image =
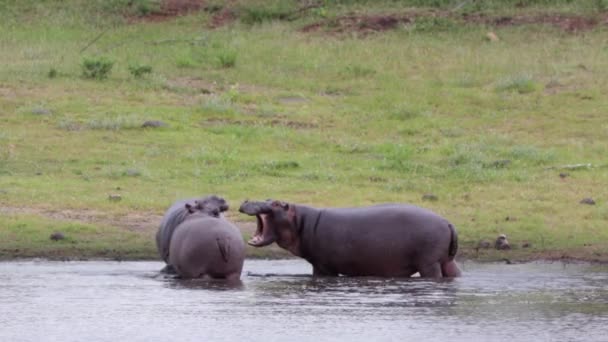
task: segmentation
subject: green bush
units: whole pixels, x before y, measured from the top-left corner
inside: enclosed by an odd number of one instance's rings
[[[455,30],[460,29],[460,26],[456,24],[453,20],[447,18],[435,17],[419,17],[414,20],[414,22],[409,29],[414,32],[427,33],[454,31]]]
[[[269,21],[278,20],[286,20],[291,16],[295,9],[292,2],[288,1],[273,1],[262,4],[254,4],[249,6],[251,7],[242,8],[240,17],[243,22],[247,24],[258,24]]]
[[[227,50],[222,50],[218,55],[218,59],[221,67],[226,68],[230,68],[236,66],[237,54],[235,51]]]
[[[94,58],[84,58],[82,63],[82,67],[83,77],[90,79],[102,80],[107,78],[111,72],[114,62],[104,57],[96,57]]]
[[[57,77],[58,72],[57,71],[55,68],[51,68],[48,72],[47,75],[49,78],[53,78]]]
[[[161,0],[105,0],[101,2],[101,8],[104,12],[143,16],[156,12],[160,11]]]
[[[496,87],[496,91],[500,92],[511,91],[515,91],[521,94],[525,94],[534,92],[538,87],[531,76],[527,75],[521,75],[513,77],[509,77],[500,81]]]
[[[133,7],[135,11],[138,15],[143,16],[156,12],[160,11],[160,0],[133,0],[135,1],[131,1]]]
[[[128,69],[132,76],[136,78],[140,78],[144,76],[146,74],[150,74],[152,71],[152,67],[148,65],[133,64],[128,67]]]

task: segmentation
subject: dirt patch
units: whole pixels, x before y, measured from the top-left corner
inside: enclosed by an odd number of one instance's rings
[[[161,4],[161,9],[164,14],[169,15],[179,15],[184,14],[201,9],[207,3],[203,0],[163,0]]]
[[[139,20],[150,21],[163,21],[178,16],[186,15],[200,10],[206,7],[206,1],[202,0],[162,0],[158,9],[152,11],[151,13],[138,17]]]
[[[225,118],[209,118],[201,123],[202,127],[206,127],[210,125],[229,125],[250,126],[248,127],[257,126],[284,127],[295,129],[311,129],[318,128],[318,124],[314,123],[301,122],[284,119],[284,118],[268,120],[262,120],[258,121],[252,120],[237,120]]]
[[[237,16],[233,10],[229,9],[223,9],[213,15],[211,21],[209,25],[212,28],[216,28],[227,25],[233,22],[237,19]]]
[[[348,15],[321,21],[303,27],[299,30],[306,33],[322,31],[329,34],[356,33],[363,35],[395,29],[399,26],[406,26],[414,24],[421,19],[442,19],[451,20],[455,23],[485,25],[497,27],[516,26],[534,24],[552,25],[568,32],[574,32],[590,30],[601,25],[608,25],[608,12],[598,16],[584,16],[557,14],[502,16],[497,17],[481,14],[466,14],[462,15],[444,11],[421,12],[423,11],[400,14],[374,15]],[[429,30],[433,25],[429,24]]]
[[[158,9],[153,10],[152,12],[147,14],[129,18],[132,21],[142,21],[159,22],[169,20],[179,16],[182,16],[194,13],[200,11],[205,11],[213,15],[209,24],[209,28],[215,28],[230,24],[237,19],[236,13],[230,8],[214,5],[208,5],[205,0],[162,0]]]
[[[572,15],[556,14],[528,15],[508,16],[494,17],[477,14],[472,15],[465,15],[461,17],[467,23],[482,24],[499,27],[514,26],[534,24],[538,24],[551,25],[568,32],[586,31],[594,28],[600,25],[608,25],[608,13],[598,17],[589,17]]]
[[[132,212],[124,214],[113,215],[99,211],[88,209],[63,209],[59,210],[55,209],[36,208],[22,207],[0,207],[0,215],[29,215],[46,217],[53,220],[82,222],[81,223],[98,225],[115,227],[137,232],[156,231],[161,223],[164,213],[148,212]],[[242,232],[247,234],[252,235],[256,229],[256,222],[236,222]],[[235,222],[236,217],[229,217],[227,218]]]
[[[462,246],[458,252],[458,259],[463,260],[492,261],[490,262],[504,261],[508,264],[542,260],[547,261],[576,262],[586,262],[608,264],[608,253],[606,253],[606,248],[604,244],[598,244],[597,246],[587,245],[574,248],[562,249],[549,249],[519,248],[511,250],[479,249],[478,247]]]
[[[409,15],[381,15],[369,16],[365,15],[361,16],[351,15],[336,18],[311,24],[306,26],[301,29],[302,32],[308,32],[323,31],[329,33],[342,33],[355,32],[365,34],[375,32],[379,32],[394,29],[400,24],[412,24],[413,18],[417,15],[411,14]]]
[[[140,232],[156,230],[162,219],[162,214],[147,212],[131,213],[116,215],[110,215],[106,213],[89,209],[62,209],[62,210],[38,208],[8,207],[0,207],[0,214],[7,215],[13,214],[32,215],[46,217],[54,220],[69,221],[75,221],[90,224],[109,226]]]
[[[186,89],[191,90],[197,93],[206,94],[211,94],[216,92],[220,90],[218,84],[214,82],[207,81],[201,78],[191,77],[180,77],[172,79],[166,81],[166,86],[173,89]]]
[[[38,95],[36,89],[30,88],[12,88],[4,85],[0,85],[0,97],[4,100],[15,100],[23,98],[34,98]]]
[[[125,251],[121,249],[111,249],[103,248],[87,250],[80,247],[73,248],[67,247],[57,249],[33,249],[26,246],[10,250],[0,249],[0,260],[9,260],[17,258],[28,258],[33,257],[57,260],[73,260],[104,259],[125,260],[129,259],[138,260],[157,260],[157,256],[153,241],[155,234],[162,219],[162,214],[150,212],[132,212],[124,214],[114,215],[90,209],[55,209],[0,206],[0,215],[29,215],[43,217],[54,220],[114,227],[131,231],[141,234],[149,239],[150,245],[146,246],[138,246],[134,251]],[[275,245],[262,249],[247,246],[247,258],[283,258],[290,257],[289,253]],[[248,221],[244,222],[235,221],[238,217],[227,216],[241,231],[245,239],[253,235],[256,229],[256,223]]]

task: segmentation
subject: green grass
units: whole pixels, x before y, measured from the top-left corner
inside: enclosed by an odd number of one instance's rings
[[[78,258],[104,257],[116,259],[135,259],[148,258],[155,253],[155,247],[149,242],[152,237],[148,232],[138,232],[117,228],[65,221],[49,221],[36,216],[26,215],[3,215],[0,219],[0,238],[3,242],[0,248],[0,259],[13,258],[17,257]],[[54,241],[49,238],[55,232],[63,232],[65,239]]]
[[[414,25],[366,36],[298,32],[305,24],[350,13],[386,13],[420,10],[421,1],[398,2],[338,1],[293,16],[298,2],[237,2],[238,21],[214,30],[206,28],[213,14],[205,12],[158,23],[131,22],[120,15],[135,10],[126,3],[76,0],[65,2],[49,1],[9,1],[0,5],[0,155],[0,206],[11,208],[93,209],[110,216],[136,212],[160,214],[176,199],[215,192],[227,198],[235,209],[243,199],[275,198],[318,206],[357,206],[385,202],[407,202],[429,207],[453,221],[459,229],[462,247],[468,256],[480,238],[491,239],[504,232],[512,243],[533,242],[533,253],[558,253],[608,260],[606,186],[608,179],[605,109],[608,105],[608,55],[605,25],[579,35],[544,25],[495,28],[427,18]],[[48,230],[76,224],[20,215],[1,221],[0,251],[31,250],[31,255],[44,255],[49,247]],[[524,9],[490,0],[478,9],[467,5],[457,10],[501,14],[551,12],[596,15],[595,1],[527,1]],[[104,56],[115,63],[106,79],[82,79],[82,58]],[[93,223],[89,228],[110,234],[73,233],[101,240],[81,253],[90,256],[116,242],[120,229],[105,230]],[[142,242],[136,238],[132,250],[120,249],[123,256],[153,251],[152,241]],[[145,77],[133,77],[133,60],[155,71]],[[162,120],[169,125],[158,129],[140,128],[145,120]],[[21,223],[33,228],[19,237],[8,233]],[[563,170],[560,165],[591,163],[591,169]],[[460,1],[435,1],[440,9],[453,9]],[[489,29],[501,38],[492,44],[484,38]],[[583,197],[594,197],[596,206],[578,204]],[[422,201],[423,194],[436,194],[438,201]],[[108,194],[120,193],[121,202],[108,201]],[[106,30],[85,52],[79,52]],[[67,249],[80,256],[81,249]],[[518,218],[505,223],[505,216]],[[235,213],[232,219],[247,219]]]

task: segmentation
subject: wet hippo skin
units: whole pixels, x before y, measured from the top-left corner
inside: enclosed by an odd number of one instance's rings
[[[223,217],[222,212],[228,210],[228,205],[223,198],[214,195],[196,199],[179,201],[173,204],[166,213],[156,235],[156,241],[159,254],[168,265],[163,271],[170,273],[175,273],[184,278],[192,278],[205,277],[227,279],[239,279],[242,270],[245,254],[245,245],[239,229]]]
[[[281,247],[305,259],[313,265],[313,275],[328,276],[342,275],[353,276],[407,277],[419,272],[422,277],[456,277],[462,275],[454,259],[458,248],[457,234],[454,226],[445,219],[429,210],[411,205],[399,204],[387,204],[357,208],[328,208],[322,209],[272,200],[265,201],[246,201],[240,206],[239,212],[257,217],[258,229],[249,244],[256,247],[263,247],[275,242]]]

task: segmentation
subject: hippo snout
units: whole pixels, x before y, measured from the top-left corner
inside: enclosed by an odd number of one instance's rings
[[[257,201],[253,201],[245,200],[241,205],[239,209],[239,212],[249,215],[257,215],[271,212],[271,206],[266,202]]]

